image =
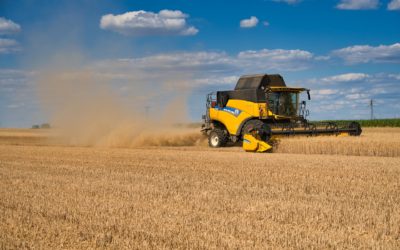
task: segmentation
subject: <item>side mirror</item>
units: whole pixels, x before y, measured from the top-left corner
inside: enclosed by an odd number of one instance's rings
[[[311,100],[310,91],[311,90],[307,90],[308,100]]]

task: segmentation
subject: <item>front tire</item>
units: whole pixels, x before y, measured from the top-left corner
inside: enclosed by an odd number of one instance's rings
[[[243,127],[241,133],[241,137],[243,138],[245,134],[248,134],[252,132],[250,131],[256,130],[258,131],[260,136],[263,141],[267,141],[270,139],[271,135],[271,129],[267,124],[260,120],[254,119],[246,122]]]
[[[352,129],[353,129],[353,131],[349,133],[352,136],[360,136],[362,132],[362,130],[360,124],[357,122],[352,122],[349,124],[349,128]]]
[[[215,148],[217,148],[225,146],[228,141],[228,137],[224,130],[217,128],[216,128],[210,131],[209,138],[208,142],[210,147]]]

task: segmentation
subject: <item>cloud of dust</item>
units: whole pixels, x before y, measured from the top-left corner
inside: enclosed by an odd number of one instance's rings
[[[133,82],[129,84],[130,93],[126,96],[119,95],[112,86],[113,85],[100,77],[98,73],[90,70],[52,70],[41,72],[38,81],[38,91],[45,111],[50,114],[51,122],[61,143],[69,145],[115,147],[156,146],[187,146],[203,144],[204,139],[199,130],[190,129],[178,124],[186,123],[186,98],[189,94],[187,87],[179,88],[183,81],[177,80],[175,85],[171,87],[170,79],[165,83],[159,82],[156,88],[148,89],[142,86],[147,83],[137,83]],[[145,96],[150,96],[150,100],[146,100]]]
[[[159,146],[166,145],[171,146],[196,145],[204,139],[199,131],[176,126],[177,123],[187,123],[187,98],[190,94],[191,73],[171,71],[155,72],[140,65],[134,60],[129,64],[120,64],[119,58],[128,58],[135,53],[134,47],[135,41],[123,39],[94,32],[92,24],[95,20],[85,11],[88,7],[98,14],[103,11],[90,3],[78,3],[68,1],[54,7],[51,13],[46,14],[46,21],[31,25],[25,29],[28,38],[24,57],[25,66],[37,72],[37,95],[41,106],[61,143],[69,145],[120,147],[155,145]],[[91,44],[91,50],[87,50],[88,34],[95,36],[95,43]],[[83,4],[87,7],[82,9]]]

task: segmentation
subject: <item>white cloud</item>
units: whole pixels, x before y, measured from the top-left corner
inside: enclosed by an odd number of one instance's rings
[[[258,51],[250,50],[241,52],[236,55],[230,55],[224,52],[212,52],[206,51],[166,53],[158,54],[142,57],[103,61],[95,64],[95,67],[100,67],[102,72],[108,72],[107,68],[114,69],[119,69],[125,72],[133,72],[136,70],[142,70],[152,72],[171,72],[188,73],[198,75],[202,78],[209,78],[206,74],[227,74],[232,75],[232,73],[237,74],[252,72],[267,72],[271,70],[282,71],[293,71],[305,69],[310,66],[314,59],[313,54],[307,51],[299,50],[288,50],[280,49],[272,50],[264,49]],[[117,77],[122,77],[127,74],[119,72]]]
[[[360,73],[346,73],[348,74],[343,74],[327,77],[320,79],[324,82],[333,83],[344,82],[348,82],[361,81],[366,79],[370,77],[368,74]]]
[[[34,71],[27,71],[11,69],[0,69],[0,93],[3,88],[12,89],[17,88],[19,87],[28,85],[29,83],[28,79],[34,77],[35,73]]]
[[[15,103],[7,105],[7,108],[12,109],[20,108],[25,106],[25,104],[23,103]]]
[[[2,113],[1,126],[6,126],[15,127],[13,126],[24,127],[31,126],[33,120],[38,119],[40,120],[40,115],[37,103],[37,89],[35,85],[36,72],[10,68],[8,69],[0,69],[0,113]]]
[[[303,0],[273,0],[271,1],[278,2],[283,2],[289,4],[296,4],[302,1]]]
[[[19,24],[16,23],[11,20],[5,19],[4,17],[0,17],[0,33],[1,35],[8,34],[14,34],[20,32],[21,28]]]
[[[313,56],[313,54],[307,51],[299,50],[291,50],[277,49],[273,50],[265,49],[264,49],[256,51],[252,50],[243,51],[238,54],[239,58],[248,59],[267,58],[271,58],[272,60],[276,60],[280,61],[282,60],[311,59]]]
[[[316,90],[315,93],[321,95],[330,95],[338,93],[338,90],[334,89],[319,89],[321,90]]]
[[[217,85],[234,85],[240,75],[255,73],[279,73],[284,74],[289,71],[295,71],[305,69],[311,65],[313,61],[313,57],[310,52],[299,50],[265,50],[258,51],[244,51],[235,55],[231,55],[224,52],[201,51],[193,52],[180,52],[156,54],[142,57],[106,60],[94,62],[87,69],[95,72],[98,77],[123,87],[139,84],[145,88],[155,87],[160,83],[164,83],[169,81],[168,85],[174,86],[178,83],[183,83],[178,86],[198,87],[209,90]]]
[[[336,6],[338,9],[351,10],[358,10],[373,9],[377,9],[379,5],[379,0],[341,0],[341,2]]]
[[[349,100],[356,100],[369,98],[370,95],[363,93],[354,93],[356,94],[351,94],[345,95],[345,98]]]
[[[400,74],[389,74],[389,77],[393,78],[397,80],[400,80]]]
[[[388,5],[388,7],[387,5],[388,10],[400,10],[400,0],[392,0]]]
[[[147,70],[151,69],[164,70],[174,70],[179,71],[183,70],[187,71],[196,70],[220,70],[227,67],[232,67],[234,63],[233,58],[229,57],[226,53],[222,52],[209,52],[202,51],[198,52],[189,52],[167,53],[159,54],[138,58],[123,59],[119,60],[119,62],[128,64],[137,68],[145,69]]]
[[[315,60],[320,61],[327,61],[331,59],[331,57],[329,56],[317,56],[316,55]]]
[[[232,85],[236,84],[239,78],[239,76],[215,76],[213,77],[196,79],[195,81],[197,85]]]
[[[344,48],[336,50],[332,52],[333,55],[343,59],[346,62],[350,64],[365,63],[371,62],[380,63],[400,63],[400,43],[396,43],[391,45],[382,45],[375,47],[367,45],[358,45]]]
[[[113,60],[99,61],[91,65],[92,70],[101,74],[101,77],[127,84],[134,82],[139,82],[145,84],[153,84],[159,82],[164,82],[172,78],[172,80],[180,78],[187,79],[192,79],[188,82],[192,85],[227,84],[232,79],[225,78],[242,70],[238,66],[237,59],[228,55],[223,52],[215,52],[199,51],[197,52],[186,52],[164,53],[141,57],[120,59]]]
[[[302,50],[292,50],[276,49],[272,50],[266,49],[256,51],[252,50],[243,51],[238,54],[238,59],[240,60],[240,64],[246,66],[250,68],[261,70],[300,70],[308,68],[312,62],[314,58],[313,54],[310,52]]]
[[[16,52],[20,51],[20,48],[18,42],[12,39],[6,39],[0,38],[0,54],[7,54]]]
[[[240,27],[243,28],[251,28],[257,26],[257,25],[259,21],[257,17],[253,16],[252,16],[248,19],[244,19],[240,21]]]
[[[375,105],[375,116],[378,118],[393,117],[400,112],[400,106],[396,106],[400,97],[400,91],[399,87],[400,82],[400,78],[398,74],[379,73],[377,74],[355,73],[349,73],[325,77],[318,79],[312,79],[303,81],[305,86],[311,89],[312,100],[307,104],[312,114],[312,119],[335,119],[356,117],[368,119],[369,115],[369,101],[373,98]]]
[[[103,16],[100,21],[100,26],[102,29],[114,31],[126,35],[182,35],[186,36],[198,34],[198,29],[193,26],[188,26],[186,20],[187,22],[188,15],[178,10],[162,10],[157,13],[140,10],[138,11],[126,12],[126,13],[119,15],[108,14]]]

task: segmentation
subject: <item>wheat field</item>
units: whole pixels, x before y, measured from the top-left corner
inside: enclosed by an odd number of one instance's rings
[[[153,139],[150,145],[143,144],[132,147],[90,147],[63,145],[50,138],[46,131],[20,130],[0,130],[0,249],[86,249],[91,248],[128,249],[253,249],[265,248],[276,249],[326,249],[355,248],[400,249],[400,160],[399,149],[400,129],[366,129],[361,138],[291,138],[282,140],[273,154],[256,154],[242,152],[241,147],[230,147],[216,150],[208,148],[205,141],[194,137],[192,146],[172,143],[171,138],[163,138],[167,146]]]
[[[348,137],[323,136],[319,137],[301,137],[285,138],[279,141],[275,152],[282,153],[316,154],[352,155],[359,156],[377,156],[400,157],[400,128],[363,128],[364,132],[361,136],[357,137],[348,136]]]

